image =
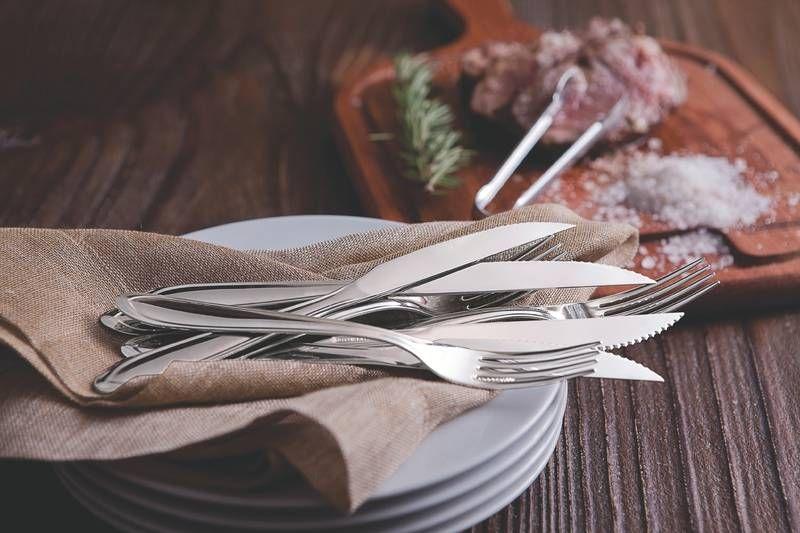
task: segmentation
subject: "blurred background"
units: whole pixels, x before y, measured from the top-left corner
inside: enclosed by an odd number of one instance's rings
[[[0,225],[120,227],[179,233],[239,219],[295,213],[361,213],[334,141],[331,126],[332,93],[343,78],[365,71],[377,59],[404,50],[425,50],[453,39],[456,30],[439,17],[433,1],[304,0],[291,2],[186,0],[138,1],[126,0],[0,1],[0,63],[4,81],[0,86],[0,146],[34,145],[27,150],[0,151],[0,188],[8,200],[0,203]],[[641,23],[653,35],[702,45],[738,60],[796,113],[800,110],[800,93],[793,82],[800,73],[800,50],[796,38],[800,17],[800,3],[793,0],[673,0],[669,2],[630,0],[513,0],[517,16],[540,28],[575,27],[596,15],[617,16],[630,23]]]

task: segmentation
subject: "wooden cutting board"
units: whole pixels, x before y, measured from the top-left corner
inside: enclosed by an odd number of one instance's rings
[[[665,154],[677,151],[725,156],[732,160],[740,158],[749,166],[747,177],[759,191],[773,198],[774,214],[751,228],[720,233],[733,252],[734,263],[717,271],[723,285],[703,300],[705,305],[716,308],[742,304],[763,306],[800,301],[800,122],[777,100],[740,67],[720,55],[688,45],[662,40],[662,46],[689,78],[688,101],[651,132],[650,137],[660,139]],[[507,0],[448,0],[441,4],[442,14],[459,27],[461,36],[453,43],[428,53],[436,66],[435,85],[438,96],[452,105],[477,150],[476,158],[459,173],[464,183],[460,188],[443,195],[429,195],[418,185],[402,178],[397,161],[397,147],[390,142],[375,142],[370,134],[396,131],[395,109],[390,92],[394,71],[388,58],[364,75],[342,85],[334,103],[339,126],[338,139],[365,209],[373,216],[407,222],[473,219],[473,199],[477,189],[489,179],[513,147],[513,142],[496,142],[470,127],[458,83],[460,56],[466,50],[488,40],[532,42],[540,31],[515,19]],[[674,267],[659,251],[662,238],[683,233],[642,213],[642,250],[635,269],[654,277]],[[508,209],[553,158],[536,150],[519,171],[519,178],[511,179],[493,204],[493,210]],[[581,177],[586,170],[585,161],[561,176],[557,199],[547,190],[539,201],[557,200],[591,219],[594,209],[587,205]],[[647,256],[659,258],[654,268],[644,268],[640,261]],[[777,173],[778,179],[764,179]],[[707,255],[710,262],[720,258]]]

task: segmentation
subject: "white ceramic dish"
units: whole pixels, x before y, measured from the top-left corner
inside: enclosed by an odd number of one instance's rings
[[[510,501],[532,481],[547,461],[559,433],[566,394],[566,384],[558,384],[543,387],[505,392],[486,405],[468,412],[436,429],[363,508],[364,518],[353,515],[356,523],[370,524],[368,528],[379,527],[375,520],[416,524],[412,529],[428,528],[433,518],[422,518],[441,506],[447,506],[447,512],[438,511],[439,522],[446,518],[454,523],[464,523],[468,520],[480,521]],[[186,237],[240,249],[272,249],[303,245],[396,224],[382,220],[353,217],[312,215],[261,219],[234,223],[191,233]],[[250,506],[257,502],[259,510],[295,508],[325,512],[327,505],[312,493],[291,495],[257,495],[256,499],[245,497],[216,494],[133,475],[122,474],[129,482],[184,499],[204,500],[213,505]],[[511,475],[499,470],[510,463],[495,460],[527,448],[537,458]],[[544,428],[551,429],[536,447],[527,437],[545,432]],[[112,502],[108,502],[110,516],[115,515]],[[494,505],[480,504],[488,497]],[[470,504],[455,505],[465,498]],[[303,529],[300,521],[290,525]],[[507,498],[523,482],[522,488]],[[269,527],[266,521],[260,527]]]
[[[554,423],[542,441],[525,454],[525,458],[490,481],[460,497],[419,513],[414,513],[380,523],[361,525],[343,525],[335,531],[390,531],[394,532],[445,531],[460,531],[490,516],[510,503],[534,481],[546,464],[558,440],[566,399],[565,395],[561,401]],[[126,497],[127,493],[114,487],[100,487],[79,472],[66,467],[58,470],[59,475],[76,498],[99,517],[124,531],[151,531],[168,532],[187,531],[198,532],[219,530],[242,531],[267,530],[319,531],[316,527],[307,528],[295,523],[288,527],[285,523],[270,524],[267,520],[249,524],[236,523],[235,513],[227,513],[228,520],[210,524],[199,516],[182,518],[156,510]]]
[[[125,494],[126,498],[151,509],[191,520],[202,520],[210,524],[244,527],[255,524],[276,529],[295,527],[326,529],[339,526],[365,525],[419,512],[461,496],[481,486],[521,462],[543,443],[555,425],[560,425],[559,408],[567,391],[561,389],[542,418],[538,419],[528,432],[497,456],[473,469],[449,480],[399,497],[370,502],[364,505],[354,515],[344,516],[329,509],[319,511],[310,509],[290,512],[262,503],[269,502],[269,494],[252,494],[246,506],[229,503],[230,498],[221,493],[217,499],[180,497],[175,490],[164,491],[141,477],[119,476],[111,464],[107,468],[89,463],[66,467],[68,471],[77,473],[92,483],[102,486],[106,490]]]

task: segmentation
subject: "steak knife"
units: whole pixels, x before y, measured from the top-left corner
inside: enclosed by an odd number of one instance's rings
[[[618,348],[644,341],[666,330],[683,317],[683,313],[656,313],[644,315],[635,315],[613,316],[564,320],[536,320],[514,321],[473,324],[438,325],[408,329],[403,331],[413,336],[447,344],[454,343],[471,348],[498,351],[543,350],[591,342],[599,342],[603,348]]]

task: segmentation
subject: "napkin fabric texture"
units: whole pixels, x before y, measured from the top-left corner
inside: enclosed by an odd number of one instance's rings
[[[439,222],[393,227],[286,251],[238,251],[178,237],[122,230],[0,229],[0,457],[58,461],[81,460],[114,460],[209,447],[219,454],[265,449],[278,453],[296,468],[326,499],[343,510],[355,510],[413,451],[423,438],[438,425],[493,398],[492,392],[449,384],[420,373],[283,361],[231,360],[172,364],[164,374],[135,380],[108,397],[92,390],[92,379],[120,359],[119,346],[126,338],[104,329],[97,320],[119,294],[148,291],[163,286],[199,282],[342,279],[356,278],[378,263],[425,246],[489,227],[528,221],[572,222],[577,226],[557,236],[569,258],[624,266],[633,258],[638,246],[637,232],[628,225],[588,222],[563,207],[542,205],[499,214],[478,222]],[[553,303],[588,298],[590,289],[539,291],[529,299],[531,303]]]

